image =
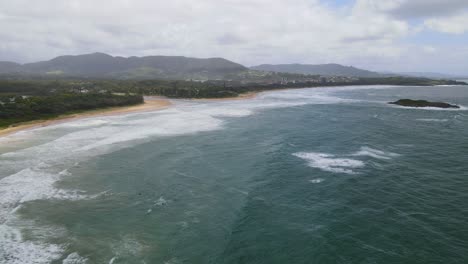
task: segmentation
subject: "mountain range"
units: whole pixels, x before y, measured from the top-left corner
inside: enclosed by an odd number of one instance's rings
[[[206,59],[190,58],[179,56],[158,56],[136,57],[115,57],[102,53],[89,54],[73,56],[61,56],[48,61],[24,64],[23,65],[10,62],[0,62],[0,74],[7,74],[39,75],[54,76],[64,76],[94,78],[140,79],[152,78],[157,79],[217,79],[222,78],[227,74],[231,74],[245,71],[248,69],[241,65],[222,58],[212,58]]]
[[[118,57],[102,53],[87,54],[72,56],[60,56],[50,60],[32,63],[20,64],[14,62],[0,61],[0,75],[8,75],[58,77],[98,78],[109,79],[162,79],[185,80],[243,79],[255,80],[255,78],[263,78],[270,73],[283,73],[309,75],[336,76],[369,77],[410,76],[424,77],[438,79],[457,79],[453,76],[435,73],[380,73],[357,68],[352,66],[345,66],[338,64],[280,64],[276,65],[266,64],[255,66],[249,68],[237,63],[221,58],[209,58],[205,59],[174,56]]]

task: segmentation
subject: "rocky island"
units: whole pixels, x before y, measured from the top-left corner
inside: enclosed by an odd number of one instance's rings
[[[394,102],[392,102],[388,103],[391,104],[407,107],[430,107],[443,108],[447,109],[450,108],[459,109],[460,107],[458,106],[443,102],[432,102],[424,100],[423,100],[402,99],[399,100]]]

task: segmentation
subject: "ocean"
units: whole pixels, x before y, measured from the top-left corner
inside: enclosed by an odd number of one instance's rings
[[[168,264],[191,263],[250,264],[319,263],[468,263],[468,86],[409,87],[364,86],[316,88],[265,92],[252,99],[225,101],[205,101],[173,100],[174,107],[159,111],[83,119],[22,132],[0,139],[0,264],[51,263],[77,264],[88,263],[161,263]],[[386,103],[403,98],[442,101],[462,105],[458,110],[404,108]]]

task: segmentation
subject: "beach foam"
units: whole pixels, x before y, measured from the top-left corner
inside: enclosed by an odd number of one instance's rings
[[[38,169],[34,169],[28,168],[0,180],[0,223],[6,222],[12,211],[16,210],[23,203],[30,201],[46,199],[61,199],[72,200],[83,199],[87,197],[74,190],[64,190],[55,188],[54,185],[65,173],[53,174],[47,173]]]
[[[314,88],[314,92],[312,94],[309,88],[309,90],[300,89],[266,93],[259,95],[259,99],[266,100],[264,99],[277,101],[277,103],[282,101],[282,105],[289,104],[326,104],[349,103],[358,102],[357,100],[349,99],[345,99],[335,96],[328,90],[321,88]]]
[[[60,258],[64,247],[57,245],[53,245],[38,241],[28,241],[24,240],[20,230],[25,226],[34,224],[25,225],[21,220],[17,219],[15,212],[25,203],[31,201],[47,199],[76,200],[90,197],[75,190],[66,190],[55,188],[53,185],[63,177],[71,175],[67,171],[63,171],[56,174],[46,172],[48,165],[44,163],[40,163],[36,168],[27,168],[0,180],[0,264],[4,259],[9,261],[4,263],[49,263],[53,260]],[[48,237],[48,233],[39,233],[35,232],[35,237]],[[55,227],[50,230],[57,230]],[[44,228],[39,229],[44,231]]]
[[[21,233],[19,229],[2,224],[0,227],[0,264],[43,264],[49,263],[61,257],[63,250],[62,246],[51,244],[28,241],[24,241]]]
[[[84,119],[76,121],[67,122],[63,123],[57,125],[57,127],[78,127],[76,128],[86,127],[99,126],[104,125],[109,123],[109,121],[107,120],[97,119],[91,118],[93,119]]]

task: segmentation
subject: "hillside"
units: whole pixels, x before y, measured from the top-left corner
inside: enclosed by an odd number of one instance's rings
[[[0,73],[13,73],[18,72],[21,66],[21,65],[17,63],[4,61],[0,61]]]
[[[339,76],[369,77],[380,77],[382,76],[378,73],[356,68],[351,66],[345,66],[337,64],[321,64],[317,65],[303,64],[280,64],[276,65],[266,64],[252,67],[250,69],[257,70],[275,72],[280,72],[300,74],[332,76],[332,75]]]
[[[137,57],[115,57],[102,53],[89,54],[73,56],[62,56],[46,61],[25,64],[21,65],[9,62],[0,62],[0,74],[20,73],[24,75],[68,76],[76,77],[99,78],[136,79],[222,79],[225,75],[238,73],[247,70],[244,66],[221,58],[212,58],[206,59],[190,58],[178,56],[159,56]]]

